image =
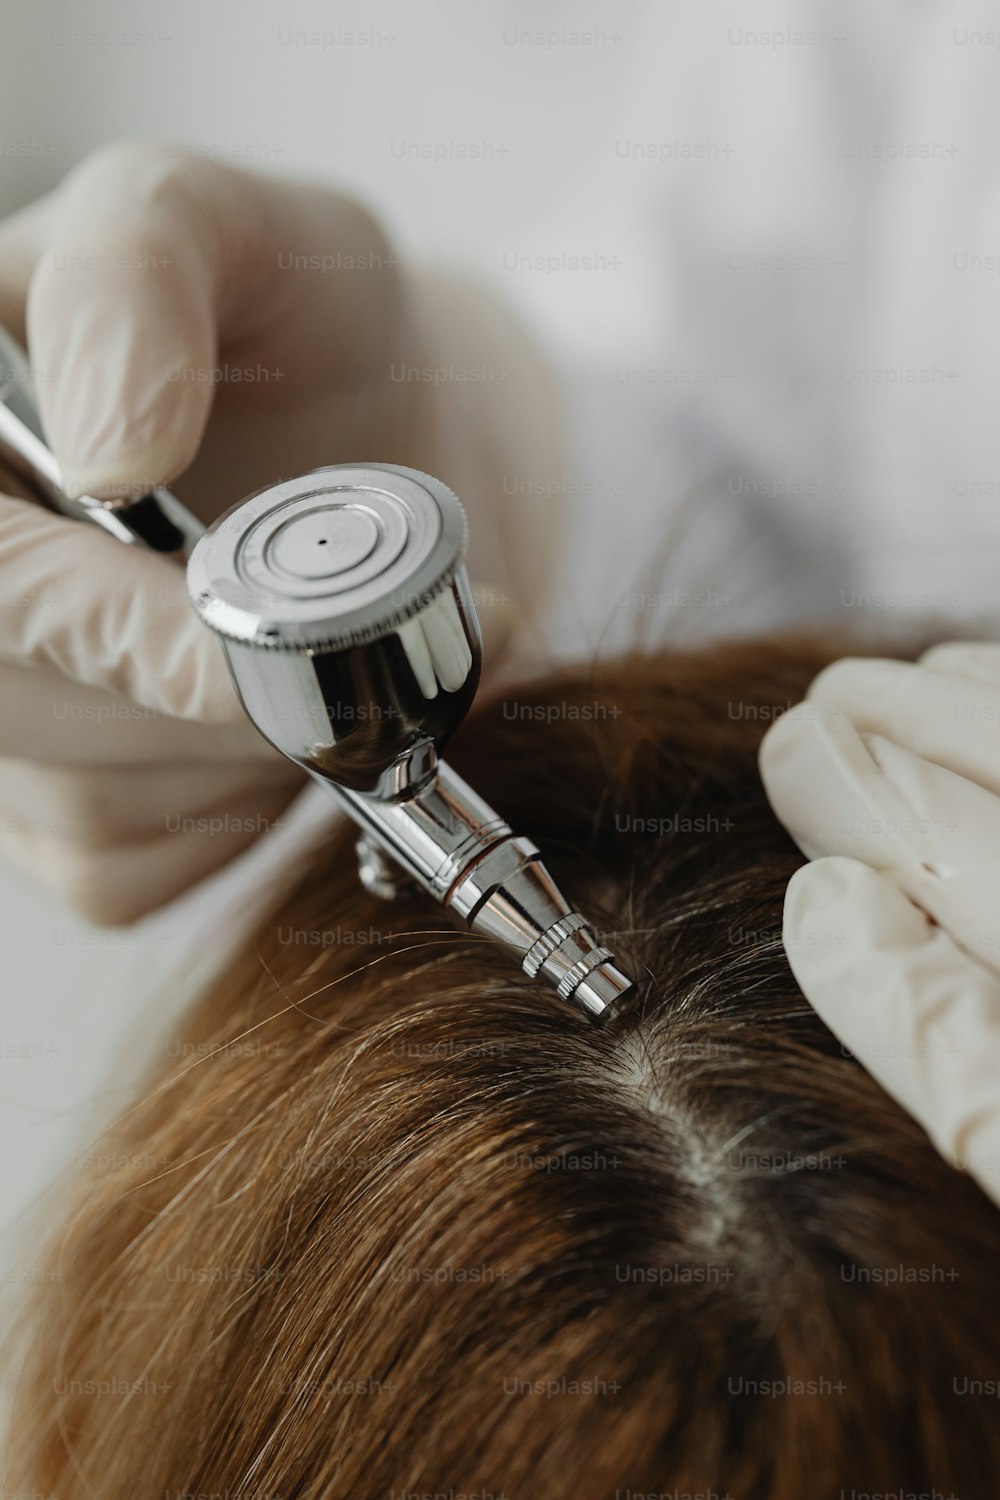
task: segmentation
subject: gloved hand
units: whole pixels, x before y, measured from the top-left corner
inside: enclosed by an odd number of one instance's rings
[[[403,274],[379,225],[362,208],[326,187],[251,175],[156,145],[126,143],[101,150],[74,170],[54,193],[0,224],[0,321],[28,345],[41,416],[70,494],[131,495],[171,481],[180,498],[205,521],[261,486],[327,462],[379,460],[423,468],[450,483],[467,503],[474,542],[470,563],[491,664],[514,620],[529,619],[550,565],[560,517],[552,502],[505,496],[504,475],[530,475],[544,495],[564,469],[556,386],[545,363],[506,313],[477,290],[441,276]],[[217,641],[194,620],[177,566],[12,497],[0,497],[0,848],[94,921],[125,923],[163,903],[224,862],[273,821],[299,785],[298,773],[259,739],[236,702]]]
[[[920,1123],[944,1158],[973,1174],[988,1195],[1000,1199],[1000,645],[958,642],[933,648],[916,665],[881,659],[845,659],[822,671],[801,703],[771,725],[761,747],[760,766],[767,793],[779,818],[811,861],[795,873],[785,894],[784,941],[790,964],[805,995],[839,1039]]]

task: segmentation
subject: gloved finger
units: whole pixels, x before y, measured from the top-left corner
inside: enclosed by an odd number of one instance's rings
[[[767,794],[779,819],[809,858],[843,854],[887,873],[908,896],[950,932],[961,945],[992,966],[1000,961],[1000,915],[995,894],[1000,844],[1000,797],[878,735],[862,735],[848,718],[814,702],[794,707],[771,726],[761,746],[760,769]]]
[[[0,821],[9,832],[29,834],[36,829],[85,851],[186,832],[260,834],[272,826],[259,814],[259,802],[276,798],[284,788],[286,798],[293,796],[305,777],[287,761],[278,759],[275,774],[264,773],[259,763],[207,766],[196,764],[70,768],[36,765],[26,761],[0,757]]]
[[[0,816],[0,853],[23,870],[43,888],[86,919],[100,926],[124,926],[155,910],[231,860],[260,836],[260,824],[274,825],[289,802],[287,787],[262,794],[254,800],[252,817],[200,823],[144,838],[86,848],[43,827],[27,826]]]
[[[956,641],[939,644],[931,648],[920,657],[920,665],[930,670],[973,679],[995,687],[1000,686],[1000,644],[993,642]]]
[[[108,692],[71,681],[52,668],[14,665],[0,658],[0,755],[61,767],[93,767],[181,765],[255,765],[259,776],[262,763],[272,759],[276,767],[285,762],[246,721],[208,724],[171,717]]]
[[[13,663],[52,667],[64,676],[161,713],[218,724],[246,724],[218,642],[198,621],[188,600],[183,570],[140,547],[127,547],[93,527],[67,520],[28,503],[0,496],[0,656]],[[65,731],[53,720],[53,743],[61,739]],[[260,754],[247,734],[247,753]]]
[[[953,1164],[970,1172],[988,1194],[1000,1203],[1000,980],[966,955],[884,876],[848,858],[827,858],[805,865],[795,873],[787,888],[784,912],[784,941],[790,964],[803,993],[833,1032],[882,1086],[921,1124],[940,1153]]]
[[[133,495],[171,480],[188,466],[199,446],[220,374],[217,346],[236,346],[261,358],[270,367],[259,398],[272,402],[275,383],[286,396],[295,385],[314,393],[319,377],[341,379],[384,364],[390,326],[398,315],[389,247],[364,211],[328,189],[245,173],[156,143],[125,143],[102,149],[76,167],[53,196],[52,213],[28,294],[28,342],[43,421],[70,494]],[[365,256],[369,271],[361,276],[352,267]],[[252,406],[253,382],[240,389]]]
[[[992,682],[981,676],[943,670],[939,663],[949,658],[938,656],[934,665],[875,659],[843,659],[824,669],[809,687],[807,698],[849,718],[863,732],[880,735],[975,782],[1000,795],[1000,756],[998,752],[998,726],[1000,722],[1000,671]]]

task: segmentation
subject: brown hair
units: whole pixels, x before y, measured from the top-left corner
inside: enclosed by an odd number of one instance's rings
[[[792,1500],[889,1490],[980,1498],[995,1492],[1000,1432],[987,1392],[1000,1374],[1000,1333],[991,1312],[1000,1247],[1000,1215],[971,1182],[942,1163],[919,1130],[826,1031],[797,990],[779,941],[783,888],[800,857],[769,811],[754,766],[759,735],[833,653],[811,643],[766,643],[634,658],[566,674],[478,707],[454,744],[453,763],[544,852],[552,872],[643,985],[635,1027],[599,1032],[480,940],[458,933],[428,900],[382,905],[358,887],[347,829],[330,840],[191,1019],[184,1051],[118,1126],[55,1251],[17,1406],[9,1486],[70,1500],[223,1494],[227,1500],[381,1500],[410,1495],[498,1497],[732,1496],[734,1500]]]

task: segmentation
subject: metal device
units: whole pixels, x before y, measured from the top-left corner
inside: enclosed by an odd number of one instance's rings
[[[459,501],[444,484],[417,471],[385,464],[336,465],[265,488],[222,516],[206,531],[165,488],[128,503],[66,497],[31,394],[22,350],[0,330],[0,458],[52,509],[101,526],[120,540],[188,558],[188,584],[195,611],[220,640],[245,712],[265,738],[327,789],[359,826],[359,875],[368,890],[390,900],[411,881],[429,893],[466,926],[505,947],[530,977],[543,980],[594,1021],[603,1022],[623,1010],[636,991],[579,913],[563,898],[530,840],[521,837],[440,757],[474,699],[481,669],[481,633],[465,565],[466,519]]]
[[[466,521],[460,502],[443,483],[411,469],[375,463],[333,466],[265,488],[213,523],[190,557],[187,580],[196,611],[221,640],[238,693],[251,719],[270,742],[330,790],[360,826],[360,878],[376,894],[392,896],[402,876],[413,880],[474,931],[492,938],[516,956],[527,975],[545,980],[595,1021],[618,1012],[635,990],[583,919],[561,895],[532,843],[514,832],[440,757],[475,696],[481,665],[481,635],[465,565]]]

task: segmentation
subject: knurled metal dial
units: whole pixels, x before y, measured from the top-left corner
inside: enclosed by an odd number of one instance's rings
[[[188,564],[188,587],[197,613],[209,627],[229,639],[267,649],[301,650],[344,647],[372,640],[416,614],[449,584],[465,556],[467,533],[465,514],[454,492],[438,480],[414,470],[387,464],[331,466],[263,489],[218,519],[199,541]]]

